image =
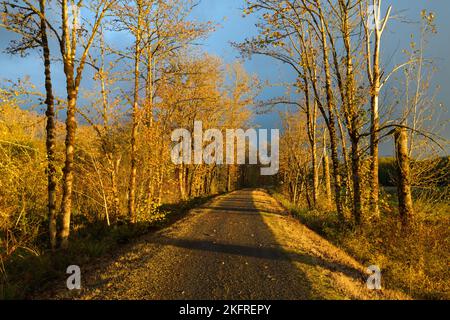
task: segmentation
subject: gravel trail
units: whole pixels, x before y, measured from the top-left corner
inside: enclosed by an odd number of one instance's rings
[[[82,290],[70,292],[62,286],[47,294],[46,298],[83,299],[285,299],[293,300],[304,299],[361,299],[398,298],[403,296],[386,290],[375,292],[365,288],[365,268],[345,253],[288,215],[276,201],[262,189],[237,191],[217,198],[207,204],[193,210],[183,219],[168,228],[143,237],[133,244],[120,249],[110,258],[98,261],[93,265],[82,267]]]

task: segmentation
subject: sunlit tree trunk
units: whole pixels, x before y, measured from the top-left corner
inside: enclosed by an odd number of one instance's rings
[[[64,250],[68,245],[68,239],[70,232],[70,226],[72,205],[73,185],[73,171],[75,147],[76,117],[75,119],[79,88],[88,54],[105,14],[113,3],[113,1],[104,1],[97,8],[95,19],[90,33],[86,42],[83,46],[83,51],[79,59],[76,59],[76,50],[79,40],[80,33],[76,26],[79,22],[76,14],[73,15],[72,22],[73,27],[70,31],[69,25],[68,8],[68,0],[61,0],[61,11],[62,33],[60,50],[62,55],[63,64],[66,83],[67,99],[66,131],[65,148],[65,163],[63,171],[63,193],[61,205],[62,222],[62,226],[60,234],[61,242],[61,246]],[[78,63],[75,76],[75,63],[78,62]]]
[[[154,91],[153,84],[153,77],[154,79],[153,70],[153,56],[151,48],[151,46],[148,46],[146,52],[147,65],[146,86],[146,122],[150,128],[153,124],[153,89]]]
[[[327,202],[327,206],[331,206],[332,201],[331,188],[331,181],[330,176],[329,161],[327,147],[326,138],[326,134],[324,134],[323,151],[323,170],[326,198]]]
[[[343,156],[343,160],[344,170],[346,175],[345,182],[345,193],[343,201],[345,205],[347,205],[353,202],[353,194],[352,177],[351,162],[347,146],[346,138],[343,127],[342,122],[338,115],[337,121],[341,139],[341,144]]]
[[[160,205],[162,204],[163,192],[164,174],[163,168],[161,168],[161,170],[158,182],[158,204]]]
[[[378,143],[379,135],[379,114],[378,110],[379,106],[379,99],[380,77],[378,62],[374,66],[374,73],[373,94],[371,98],[371,125],[370,148],[370,155],[371,159],[370,164],[370,202],[372,214],[376,217],[380,216],[379,215],[379,157],[379,141]]]
[[[404,128],[397,128],[395,134],[395,142],[397,166],[397,188],[399,205],[398,206],[401,219],[404,226],[407,226],[413,218],[414,214],[413,204],[411,192],[410,175],[410,162],[408,152],[408,139],[407,130]]]
[[[235,169],[235,165],[228,165],[227,168],[227,192],[230,192],[234,190]]]
[[[355,85],[355,76],[353,64],[353,55],[351,43],[351,30],[349,12],[351,3],[340,0],[339,3],[342,20],[341,31],[343,38],[346,56],[345,58],[346,70],[345,93],[344,112],[347,118],[347,127],[351,144],[351,151],[353,187],[353,205],[352,214],[356,224],[361,224],[362,209],[362,205],[360,163],[359,143],[360,139],[359,134],[359,125],[360,111],[355,100],[355,94],[356,90]]]
[[[390,16],[391,8],[390,6],[384,19],[382,20],[380,15],[381,7],[381,1],[377,0],[373,0],[372,4],[374,9],[373,16],[375,21],[374,40],[374,48],[373,57],[371,57],[370,50],[370,31],[368,25],[365,26],[366,40],[366,55],[369,81],[371,85],[371,117],[370,140],[370,179],[369,183],[370,189],[370,197],[369,199],[372,213],[375,217],[379,217],[379,146],[379,131],[380,127],[379,110],[379,100],[381,76],[380,67],[380,62],[381,38]],[[373,64],[371,69],[371,59],[373,59],[372,64]]]
[[[139,109],[139,87],[140,67],[139,69],[141,54],[141,35],[142,13],[142,2],[138,0],[137,2],[138,12],[137,23],[135,33],[134,65],[134,92],[132,114],[132,122],[130,146],[131,146],[130,157],[130,172],[128,192],[128,214],[131,222],[136,223],[136,190],[137,168],[137,139],[139,116],[138,117]]]
[[[317,118],[317,104],[315,100],[311,105],[309,94],[309,84],[306,76],[303,77],[303,82],[305,98],[305,102],[306,118],[307,122],[306,126],[307,130],[309,145],[310,143],[311,155],[312,179],[312,189],[313,207],[317,206],[318,199],[319,179],[319,168],[317,162],[316,130]],[[313,67],[313,73],[315,77],[316,69],[315,63]]]
[[[342,220],[344,220],[344,216],[341,195],[341,178],[339,170],[338,143],[336,128],[336,121],[334,100],[332,90],[332,83],[329,60],[329,50],[327,42],[327,37],[325,29],[325,18],[320,10],[320,26],[323,60],[324,64],[325,78],[326,94],[328,109],[328,121],[327,125],[329,130],[330,138],[331,155],[333,171],[335,191],[335,201],[337,213]]]
[[[117,216],[121,215],[120,204],[119,191],[118,186],[117,177],[121,160],[120,158],[113,162],[113,167],[111,171],[111,185],[113,200],[113,213]]]
[[[63,192],[61,209],[62,217],[62,224],[60,236],[62,248],[67,248],[68,244],[68,239],[70,232],[70,225],[72,205],[73,187],[73,167],[75,147],[76,121],[75,117],[77,98],[77,89],[75,83],[74,70],[75,52],[74,39],[69,35],[68,16],[68,9],[67,0],[62,0],[62,19],[63,39],[65,46],[63,61],[66,78],[67,102],[66,128],[65,151],[65,163],[63,171]],[[76,20],[72,23],[76,25]]]
[[[361,183],[360,170],[360,158],[358,144],[358,138],[354,136],[351,138],[352,166],[353,188],[353,208],[352,213],[356,224],[359,225],[361,222],[362,215],[361,188],[360,181]]]
[[[182,200],[187,200],[188,197],[187,196],[185,178],[185,170],[184,165],[180,165],[180,166],[178,169],[178,178],[180,194]]]

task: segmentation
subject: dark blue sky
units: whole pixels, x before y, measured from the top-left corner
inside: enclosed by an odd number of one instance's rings
[[[418,35],[418,24],[401,22],[399,16],[406,17],[409,21],[420,21],[420,13],[423,8],[436,14],[436,22],[438,33],[431,39],[427,53],[427,57],[432,58],[437,69],[434,79],[434,84],[440,84],[442,88],[437,96],[437,101],[442,103],[448,107],[450,103],[450,92],[448,88],[450,80],[450,0],[384,0],[383,8],[392,3],[394,15],[399,19],[391,20],[384,35],[384,57],[386,70],[390,69],[397,64],[406,60],[401,51],[409,46],[410,34],[414,33]],[[230,62],[238,58],[238,53],[231,47],[230,42],[238,42],[255,34],[256,30],[255,25],[256,17],[242,17],[242,10],[245,4],[244,0],[203,0],[193,13],[194,18],[201,21],[211,20],[220,24],[219,29],[204,42],[204,49],[210,53],[221,57],[226,62]],[[0,52],[0,78],[16,79],[26,75],[30,76],[32,82],[43,89],[42,72],[42,66],[38,55],[34,52],[26,58],[13,57]],[[248,72],[259,75],[260,79],[275,84],[279,84],[294,79],[291,71],[285,66],[267,58],[257,57],[245,63]],[[270,114],[257,116],[254,122],[263,127],[272,128],[280,127],[280,122],[276,111]],[[58,94],[64,95],[64,81],[60,68],[54,69],[54,80]],[[280,86],[275,86],[264,91],[260,98],[269,98],[285,94],[285,89]],[[0,50],[4,49],[12,36],[3,30],[0,30]],[[123,43],[124,39],[114,37],[113,42]],[[390,148],[385,148],[384,153],[391,154]],[[448,110],[443,118],[449,118]],[[449,129],[445,135],[449,137]]]

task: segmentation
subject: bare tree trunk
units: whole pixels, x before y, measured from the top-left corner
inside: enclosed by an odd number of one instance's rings
[[[113,167],[111,171],[111,183],[112,187],[113,205],[113,211],[116,216],[120,215],[120,203],[118,186],[117,181],[117,175],[118,173],[121,160],[119,159],[118,159],[114,161]]]
[[[325,91],[326,93],[327,111],[320,101],[321,97],[321,91],[318,87],[315,71],[311,70],[314,63],[314,57],[311,64],[308,59],[306,59],[309,76],[315,97],[315,101],[326,123],[330,137],[330,141],[332,165],[333,169],[335,197],[336,210],[340,219],[345,220],[341,195],[341,189],[342,185],[339,169],[338,144],[336,125],[335,103],[333,95],[332,82],[329,57],[329,51],[325,21],[325,17],[321,8],[320,1],[316,1],[318,12],[319,22],[314,18],[316,13],[307,5],[305,1],[301,1],[305,6],[305,8],[313,18],[318,29],[319,29],[322,55],[323,61],[323,69],[325,76]],[[301,38],[303,48],[306,46],[303,38]]]
[[[340,30],[343,37],[346,54],[346,77],[344,79],[341,73],[341,59],[339,58],[337,49],[332,35],[327,28],[330,39],[331,50],[335,72],[341,100],[344,116],[346,123],[347,131],[351,136],[355,131],[354,126],[355,122],[355,111],[353,99],[354,87],[354,81],[350,34],[348,16],[348,9],[347,7],[350,3],[339,0],[339,9],[341,13]],[[346,206],[350,202],[354,202],[354,195],[352,173],[351,162],[352,162],[347,152],[346,141],[341,119],[340,115],[336,114],[337,122],[341,138],[344,163],[344,167],[346,175],[345,184],[345,195],[343,202]]]
[[[299,178],[299,174],[297,173],[296,175],[294,187],[293,194],[293,203],[296,204],[297,204],[298,200],[298,186]]]
[[[305,98],[306,110],[306,114],[307,126],[306,124],[308,138],[311,150],[312,181],[312,186],[313,206],[316,207],[318,200],[318,188],[319,182],[317,161],[316,138],[317,103],[314,99],[313,107],[311,107],[310,99],[309,94],[309,84],[306,76],[303,76],[303,81]],[[314,76],[316,76],[316,67],[314,63],[313,72]]]
[[[203,195],[205,195],[209,194],[208,189],[208,183],[209,185],[208,180],[209,172],[208,167],[206,170],[208,171],[204,174],[203,181],[203,190],[202,188]]]
[[[353,184],[353,216],[357,225],[361,223],[362,208],[361,207],[361,196],[360,181],[361,183],[360,174],[360,159],[358,145],[358,137],[351,137],[352,157],[352,162]]]
[[[103,182],[102,176],[99,169],[97,165],[97,161],[94,156],[91,156],[92,163],[95,171],[96,172],[98,177],[98,181],[100,185],[102,198],[103,198],[103,204],[105,211],[105,219],[107,223],[108,227],[109,226],[111,225],[110,220],[109,208],[107,192],[105,186]]]
[[[378,104],[379,97],[377,93],[371,100],[371,128],[370,147],[371,145],[370,154],[371,159],[370,166],[370,202],[372,214],[376,217],[379,217],[380,212],[379,211],[379,161],[378,157],[379,151],[379,142],[378,144],[379,134],[378,135],[379,127]],[[379,79],[378,82],[378,86],[375,90],[379,91]]]
[[[370,38],[371,31],[368,25],[364,26],[365,30],[366,44],[367,73],[371,87],[371,117],[370,140],[370,180],[369,184],[370,188],[370,196],[369,200],[372,212],[375,217],[379,217],[379,158],[379,98],[381,77],[380,68],[380,61],[381,39],[387,23],[389,19],[392,6],[389,7],[384,19],[381,19],[380,12],[381,1],[377,0],[372,0],[374,12],[372,14],[374,18],[375,26],[375,30],[373,30],[374,38],[374,48],[373,57],[370,54],[371,49]],[[373,65],[371,69],[371,59],[373,59]]]
[[[349,152],[347,151],[347,147],[345,134],[343,129],[342,122],[339,116],[338,115],[337,120],[338,126],[341,138],[341,142],[343,157],[344,170],[346,175],[345,188],[345,196],[343,200],[345,204],[346,205],[347,205],[353,201],[353,191],[352,178],[351,161],[349,156]]]
[[[141,1],[137,1],[138,11],[138,19],[136,27],[134,61],[134,92],[132,116],[132,121],[131,138],[130,142],[131,146],[130,159],[131,163],[129,183],[128,194],[128,211],[129,217],[132,223],[136,223],[136,188],[137,166],[137,144],[138,122],[139,121],[138,117],[139,83],[140,70],[139,69],[141,48],[141,35],[142,5]]]
[[[313,181],[312,188],[313,204],[315,208],[317,206],[319,189],[319,181],[317,159],[316,135],[316,103],[314,103],[313,111],[309,110],[311,108],[307,106],[307,121],[308,133],[311,151],[312,178]],[[305,94],[310,94],[306,92]]]
[[[331,206],[332,201],[331,196],[332,198],[331,191],[331,183],[329,166],[329,162],[327,149],[326,138],[326,134],[324,134],[324,138],[323,157],[323,171],[325,184],[326,198],[327,202],[327,206]]]
[[[192,167],[186,167],[187,172],[186,177],[186,187],[187,191],[188,199],[194,196],[198,186],[195,182],[197,177],[197,172],[199,165],[194,165],[192,169]]]
[[[325,26],[324,17],[321,12],[321,25],[322,49],[324,64],[326,93],[328,108],[328,121],[327,125],[329,130],[330,137],[331,155],[333,169],[335,192],[335,200],[337,212],[342,221],[344,217],[341,195],[341,177],[339,171],[339,167],[338,146],[336,129],[335,124],[335,108],[333,100],[332,85],[329,60],[329,55],[327,41],[327,36],[325,30]]]
[[[164,176],[164,172],[162,168],[161,167],[160,175],[158,183],[158,205],[161,205],[162,203],[163,190]]]
[[[339,171],[339,162],[337,148],[336,134],[334,126],[332,126],[330,132],[331,157],[333,170],[334,182],[335,200],[337,212],[342,221],[344,220],[344,216],[342,204],[341,199],[341,177]]]
[[[341,191],[342,185],[341,176],[339,170],[338,143],[336,128],[336,115],[335,104],[333,92],[329,56],[329,50],[325,22],[325,17],[321,8],[320,2],[316,2],[320,20],[317,24],[320,34],[321,47],[323,63],[323,69],[325,76],[325,88],[327,105],[325,109],[321,102],[321,93],[316,78],[311,70],[311,63],[308,63],[310,81],[314,91],[315,99],[318,105],[320,111],[326,123],[330,137],[330,144],[332,165],[333,171],[335,200],[336,210],[340,219],[345,220],[342,202]],[[306,8],[312,17],[316,14],[306,6]]]
[[[65,250],[68,246],[68,239],[70,232],[70,226],[72,205],[73,187],[73,169],[76,127],[76,120],[75,115],[76,111],[77,89],[75,85],[74,70],[75,54],[74,39],[71,40],[69,33],[68,20],[68,12],[67,1],[62,1],[62,19],[63,39],[65,46],[63,61],[64,65],[64,70],[66,77],[67,103],[66,129],[65,150],[65,165],[63,171],[63,193],[61,209],[62,217],[62,226],[60,234],[61,242],[61,247]]]
[[[346,77],[345,88],[346,102],[343,106],[349,108],[343,112],[347,115],[347,125],[351,143],[352,157],[353,191],[353,214],[356,224],[360,224],[361,222],[362,208],[360,166],[359,143],[359,121],[360,113],[355,102],[355,80],[353,62],[353,54],[351,46],[351,31],[349,15],[350,3],[340,0],[339,4],[342,14],[342,31],[346,56]]]
[[[228,165],[227,168],[227,192],[231,192],[232,190],[232,174],[231,165]]]
[[[184,170],[184,182],[183,180],[185,191],[186,189],[186,201],[191,195],[191,191],[190,176],[191,178],[194,173],[192,172],[191,171],[189,166],[186,166]]]
[[[312,205],[311,198],[308,186],[308,183],[306,183],[305,192],[306,190],[306,196],[307,204],[309,209],[312,209]]]
[[[380,74],[379,63],[381,34],[376,29],[375,34],[375,47],[373,59],[373,72],[372,77],[371,100],[371,119],[370,152],[371,161],[370,164],[370,204],[372,213],[375,217],[379,217],[379,171],[379,164],[378,160],[379,148],[379,103],[380,81]]]
[[[83,46],[84,48],[77,67],[75,77],[75,64],[76,60],[77,38],[79,31],[76,26],[79,22],[76,15],[73,16],[72,23],[74,27],[70,31],[68,17],[68,0],[61,0],[61,11],[62,33],[60,49],[61,51],[66,81],[67,101],[67,108],[65,150],[65,165],[63,171],[63,193],[61,209],[62,217],[62,226],[60,234],[61,242],[61,248],[68,248],[68,239],[70,232],[70,227],[72,204],[73,180],[73,169],[75,145],[76,121],[75,117],[79,88],[88,53],[103,18],[112,3],[112,2],[104,3],[103,7],[99,8],[88,40]]]
[[[206,190],[208,195],[212,194],[212,188],[213,176],[215,168],[215,166],[214,166],[209,170],[208,171],[208,179],[207,190]]]
[[[319,170],[317,163],[317,154],[316,145],[315,141],[311,144],[312,160],[311,159],[313,168],[312,166],[313,181],[312,188],[313,206],[316,207],[318,202],[318,194],[319,180],[318,173],[319,175],[318,168]]]
[[[45,102],[47,106],[46,115],[47,119],[46,130],[47,167],[48,190],[48,208],[49,226],[50,244],[53,251],[56,247],[57,243],[57,224],[56,191],[57,184],[55,160],[56,138],[55,112],[54,107],[54,99],[52,85],[50,52],[47,33],[46,14],[46,0],[39,0],[41,14],[40,27],[45,73],[45,78],[46,98]]]
[[[182,200],[187,200],[187,197],[185,185],[185,169],[183,165],[180,165],[178,173],[179,183],[180,197],[181,195]]]
[[[150,46],[148,46],[147,51],[147,64],[146,87],[146,122],[150,128],[153,126],[153,56],[152,51]]]
[[[68,247],[68,239],[70,232],[71,211],[72,207],[73,183],[73,172],[75,140],[76,124],[75,116],[76,100],[74,89],[69,89],[69,93],[67,110],[66,129],[66,137],[65,144],[66,148],[65,153],[66,157],[65,162],[65,166],[63,172],[63,195],[61,212],[62,210],[62,227],[60,235],[61,239],[61,247],[64,249]]]
[[[395,134],[395,141],[397,165],[398,182],[397,189],[398,192],[399,212],[403,225],[406,226],[410,223],[414,215],[413,204],[411,192],[410,177],[410,161],[408,153],[408,143],[407,130],[404,128],[397,128]]]

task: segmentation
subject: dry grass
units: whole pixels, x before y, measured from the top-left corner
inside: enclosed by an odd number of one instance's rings
[[[334,212],[314,211],[309,211],[293,205],[281,194],[275,192],[274,196],[302,222],[354,257],[364,265],[377,265],[382,269],[383,288],[399,290],[416,299],[450,299],[450,270],[449,266],[450,248],[450,221],[449,212],[450,207],[448,201],[442,201],[433,205],[433,210],[429,211],[430,206],[422,199],[416,199],[417,218],[408,231],[402,230],[394,207],[385,201],[382,217],[378,220],[366,221],[362,227],[356,228],[349,228],[338,221],[337,216]]]

